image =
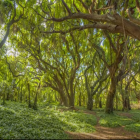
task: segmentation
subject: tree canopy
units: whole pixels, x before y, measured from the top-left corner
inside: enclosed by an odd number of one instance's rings
[[[92,110],[94,102],[99,107],[105,106],[105,113],[113,113],[114,108],[118,109],[119,105],[123,110],[127,110],[131,109],[130,100],[140,100],[139,84],[140,60],[139,56],[140,28],[140,2],[137,0],[108,0],[104,1],[98,0],[1,0],[0,3],[0,58],[0,82],[0,95],[4,105],[5,100],[13,100],[23,102],[27,102],[29,107],[37,108],[37,102],[54,101],[74,109],[75,105],[86,106],[90,110]]]

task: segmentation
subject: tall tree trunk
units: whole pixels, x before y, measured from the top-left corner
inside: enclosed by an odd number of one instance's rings
[[[22,85],[21,88],[20,97],[20,101],[22,104]]]
[[[69,103],[69,107],[73,109],[74,108],[74,104],[75,96],[73,85],[74,78],[72,77],[71,76],[70,85],[70,92]]]
[[[116,80],[115,75],[112,75],[111,79],[111,83],[109,92],[107,96],[107,98],[105,112],[109,114],[112,113],[113,113],[113,107],[114,97],[116,90]]]
[[[99,108],[102,108],[102,98],[100,96],[99,103]]]
[[[61,100],[61,105],[68,106],[68,103],[67,98],[63,90],[61,89],[59,92]]]
[[[129,93],[125,93],[124,99],[123,102],[123,111],[126,110],[131,110],[130,101],[128,94]],[[127,91],[126,90],[126,92],[127,92]]]
[[[35,97],[33,108],[35,110],[37,110],[37,100],[38,92],[37,90]]]
[[[6,100],[9,100],[9,91],[7,94]]]
[[[5,91],[3,95],[3,100],[2,105],[5,105]]]
[[[85,106],[85,96],[83,94],[83,106]]]
[[[118,110],[118,96],[116,94],[116,110]]]
[[[72,95],[74,94],[70,95],[69,102],[69,107],[73,109],[74,107],[74,95]]]
[[[17,91],[18,97],[18,101],[20,101],[20,94],[18,89]]]
[[[40,84],[39,82],[37,89],[34,102],[33,109],[37,110],[37,105],[38,95],[40,91],[41,82]]]
[[[30,86],[28,82],[28,94],[29,96],[28,107],[31,108],[31,104],[30,97]]]
[[[80,91],[79,98],[79,106],[81,106],[81,93]]]
[[[93,100],[92,95],[88,95],[88,96],[87,109],[90,110],[92,110],[93,106]]]

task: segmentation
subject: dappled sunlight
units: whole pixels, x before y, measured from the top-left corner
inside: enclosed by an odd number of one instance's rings
[[[0,0],[0,139],[68,139],[72,138],[85,139],[140,139],[140,48],[140,0]]]

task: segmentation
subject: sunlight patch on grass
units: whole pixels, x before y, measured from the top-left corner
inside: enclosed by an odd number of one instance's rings
[[[139,132],[140,134],[140,123],[133,123],[135,124],[126,125],[125,129],[131,131],[135,132]]]
[[[62,112],[56,109],[58,107],[54,106],[49,107],[43,106],[39,106],[38,110],[29,109],[26,104],[21,103],[11,102],[10,101],[4,106],[0,106],[0,138],[3,139],[54,139],[68,139],[68,135],[64,132],[66,131],[83,132],[94,132],[95,130],[94,126],[92,125],[96,125],[97,121],[95,116],[82,113],[70,111]]]
[[[100,113],[100,119],[99,123],[101,126],[110,127],[116,127],[128,125],[134,123],[135,121],[129,118],[120,116],[116,114],[111,114],[113,115],[108,114],[110,115],[106,114],[102,114],[102,116]]]

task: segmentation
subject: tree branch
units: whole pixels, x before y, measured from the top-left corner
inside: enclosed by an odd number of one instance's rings
[[[88,6],[81,0],[79,0],[85,9],[88,10]]]
[[[134,0],[136,1],[136,6],[139,12],[140,12],[140,4],[138,0]]]
[[[133,18],[130,12],[130,9],[127,10],[127,11],[130,21],[132,21],[132,22],[137,24],[140,25],[140,20],[139,19],[135,19],[134,16]]]
[[[71,11],[65,2],[63,1],[65,0],[62,0],[63,5],[64,5],[67,10],[70,16],[72,13]]]

